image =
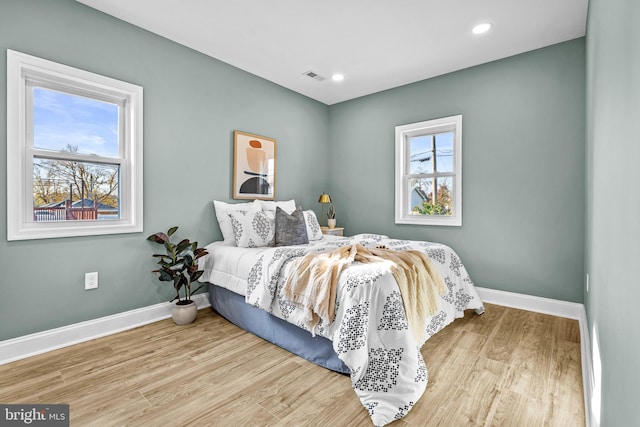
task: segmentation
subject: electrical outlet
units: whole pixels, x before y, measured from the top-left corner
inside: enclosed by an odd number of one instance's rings
[[[590,277],[589,279],[589,275],[587,272],[586,277],[586,291],[588,294],[589,290],[589,283]]]
[[[98,288],[98,272],[93,272],[89,273],[85,273],[85,290],[95,289]]]

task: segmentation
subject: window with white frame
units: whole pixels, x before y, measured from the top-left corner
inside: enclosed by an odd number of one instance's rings
[[[143,231],[142,159],[143,149],[143,89],[139,86],[7,49],[7,240],[17,240],[139,232]]]
[[[396,159],[395,222],[399,224],[462,226],[462,115],[447,117],[399,126],[395,128],[396,142]]]

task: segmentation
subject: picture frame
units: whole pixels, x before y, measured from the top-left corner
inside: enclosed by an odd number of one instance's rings
[[[275,200],[276,186],[276,139],[235,130],[234,137],[233,199],[250,199]]]

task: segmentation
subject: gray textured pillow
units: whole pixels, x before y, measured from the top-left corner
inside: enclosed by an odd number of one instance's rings
[[[299,209],[296,209],[292,214],[288,214],[279,207],[276,208],[275,229],[275,242],[276,246],[285,246],[306,244],[309,242],[307,233],[306,224],[303,212]]]

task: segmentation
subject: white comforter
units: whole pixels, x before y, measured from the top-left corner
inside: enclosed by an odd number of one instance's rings
[[[421,342],[416,342],[409,330],[399,290],[387,263],[364,264],[354,263],[341,274],[338,285],[335,321],[329,325],[321,323],[315,332],[331,340],[338,356],[350,369],[353,388],[370,415],[374,425],[383,426],[406,415],[425,390],[427,383],[427,368],[419,349],[428,338],[459,317],[463,317],[465,309],[475,309],[479,314],[485,310],[467,272],[456,253],[445,245],[435,243],[390,239],[382,235],[365,234],[342,239],[324,240],[307,245],[260,249],[247,277],[246,302],[305,329],[304,311],[281,297],[282,284],[293,259],[310,252],[323,252],[356,242],[366,246],[384,245],[393,249],[418,249],[427,253],[447,285],[448,293],[441,298],[438,312],[428,320]]]

